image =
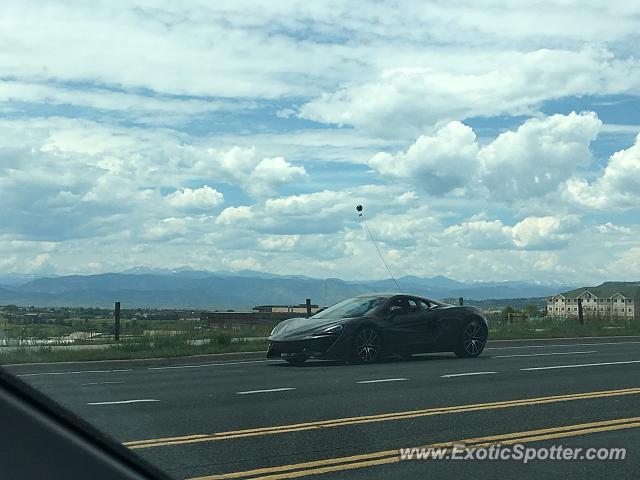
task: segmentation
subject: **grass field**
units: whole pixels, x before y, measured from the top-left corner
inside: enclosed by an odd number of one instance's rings
[[[35,349],[20,349],[0,354],[0,364],[47,362],[60,362],[128,359],[165,358],[194,355],[249,351],[261,351],[266,349],[266,340],[243,341],[232,343],[219,343],[215,342],[201,345],[190,345],[178,337],[168,337],[160,341],[155,341],[149,344],[133,343],[126,341],[110,345],[106,348],[102,349],[62,350],[49,347],[42,347]]]
[[[538,320],[509,323],[489,320],[490,328],[489,338],[494,340],[550,338],[627,335],[640,335],[640,320],[617,318],[604,318],[600,317],[590,318],[585,318],[584,324],[580,324],[576,318],[567,319],[561,318],[546,317]]]
[[[36,347],[24,344],[4,351],[0,347],[0,364],[44,362],[84,361],[144,358],[172,357],[205,354],[266,350],[266,337],[270,332],[270,326],[239,329],[201,330],[164,330],[164,334],[129,336],[124,336],[117,343],[112,340],[101,348],[77,348],[76,345],[103,345],[105,340],[94,342],[83,341],[74,343],[74,349],[69,349],[54,345]]]

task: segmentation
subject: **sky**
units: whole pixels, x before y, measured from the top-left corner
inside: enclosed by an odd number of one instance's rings
[[[512,280],[594,284],[607,280],[640,280],[640,57],[640,6],[639,2],[575,1],[300,1],[6,1],[0,13],[0,272],[58,275],[122,271],[136,266],[236,271],[244,269],[321,278],[370,279],[389,276],[354,207],[364,205],[364,218],[394,275],[446,276],[461,280]]]

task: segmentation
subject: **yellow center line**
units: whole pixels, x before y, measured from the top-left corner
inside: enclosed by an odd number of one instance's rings
[[[342,457],[271,467],[262,468],[245,471],[195,477],[189,480],[247,479],[275,480],[327,473],[400,462],[399,449],[394,449],[365,454]],[[627,418],[571,425],[489,436],[472,438],[450,442],[428,444],[418,448],[445,448],[449,450],[456,444],[462,444],[469,448],[488,447],[492,445],[502,445],[521,444],[590,434],[595,433],[640,427],[640,417]]]
[[[602,398],[616,396],[640,394],[640,387],[625,389],[600,391],[523,399],[495,402],[444,407],[438,407],[426,409],[355,417],[350,417],[303,423],[221,432],[210,434],[189,435],[180,437],[172,437],[125,442],[124,445],[132,449],[137,449],[189,444],[213,441],[311,430],[386,421],[399,420],[438,415],[462,413],[560,402]]]
[[[197,434],[195,435],[190,435],[174,437],[160,438],[153,440],[153,443],[159,443],[169,441],[177,441],[194,439],[199,438],[210,437],[206,434]],[[139,440],[137,441],[132,441],[124,443],[124,445],[129,446],[151,443],[149,440]]]

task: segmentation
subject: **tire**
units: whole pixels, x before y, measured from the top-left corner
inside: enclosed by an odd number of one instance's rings
[[[378,330],[372,327],[364,327],[358,330],[354,336],[352,353],[352,357],[355,362],[367,364],[374,363],[380,359],[382,355],[382,338]]]
[[[480,321],[475,319],[466,322],[460,333],[458,342],[458,346],[454,353],[459,357],[464,358],[474,358],[479,356],[482,352],[486,344],[488,332],[485,325]]]
[[[295,357],[291,358],[285,358],[286,361],[292,365],[297,366],[301,366],[307,359],[303,357]]]

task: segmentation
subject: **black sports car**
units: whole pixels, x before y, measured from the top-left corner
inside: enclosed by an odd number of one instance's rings
[[[488,335],[488,326],[486,320],[477,308],[468,306],[455,306],[416,296],[401,294],[372,294],[347,299],[315,314],[309,318],[291,318],[280,323],[271,331],[267,356],[271,358],[282,358],[293,364],[302,364],[307,358],[349,360],[364,363],[372,363],[383,357],[395,355],[408,356],[415,353],[438,352],[453,352],[460,357],[477,357],[483,351]]]

